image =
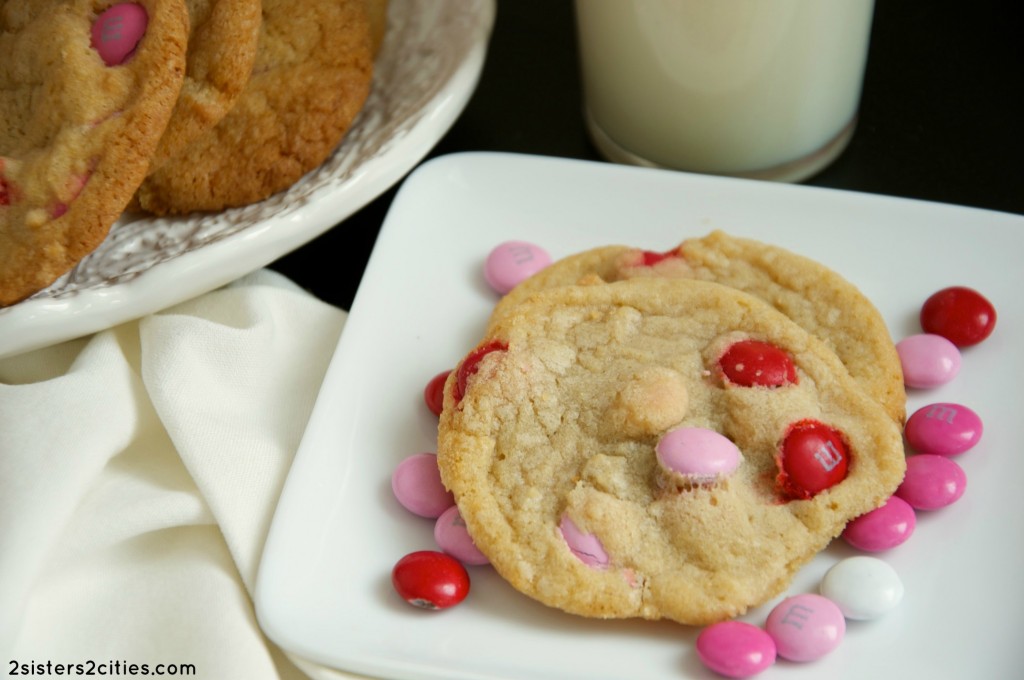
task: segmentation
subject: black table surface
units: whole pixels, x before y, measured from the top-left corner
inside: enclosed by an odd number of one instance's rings
[[[926,1],[877,0],[858,127],[848,148],[831,166],[803,183],[808,185],[926,200],[1024,214],[1024,15],[1019,0],[930,0]],[[581,88],[571,0],[500,0],[480,82],[461,116],[425,159],[465,151],[498,151],[602,161],[586,134],[581,114]],[[400,183],[336,227],[270,265],[323,300],[345,309],[350,307],[377,235]]]

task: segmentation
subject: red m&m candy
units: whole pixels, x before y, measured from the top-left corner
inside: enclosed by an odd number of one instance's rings
[[[946,288],[935,293],[927,299],[921,309],[920,318],[921,327],[927,333],[943,336],[957,346],[962,347],[974,345],[986,339],[993,331],[996,321],[996,312],[992,303],[975,290],[966,287],[959,286]]]
[[[434,415],[439,416],[443,410],[444,394],[443,390],[447,379],[451,371],[447,370],[436,374],[427,384],[424,390],[424,400],[428,408]]]
[[[792,499],[807,499],[843,480],[846,476],[849,463],[849,453],[840,433],[819,421],[808,419],[792,424],[780,447],[778,462],[780,471],[777,479],[784,495]]]
[[[398,561],[392,571],[392,584],[397,593],[410,604],[424,609],[433,610],[445,609],[461,602],[468,594],[470,587],[470,578],[464,566],[456,559],[442,552],[425,550],[408,554]]]
[[[732,344],[719,359],[719,364],[726,378],[732,383],[745,387],[779,387],[797,382],[796,370],[792,360],[787,353],[775,346],[765,342],[754,340],[745,340]]]
[[[457,380],[452,394],[457,404],[465,395],[469,377],[479,371],[479,364],[483,357],[492,352],[507,350],[507,344],[499,340],[491,340],[470,352],[457,369]]]
[[[13,201],[13,196],[14,192],[11,185],[8,180],[5,179],[4,174],[6,162],[4,158],[0,155],[0,206],[5,206],[10,205]]]
[[[678,256],[677,250],[673,250],[662,252],[646,251],[641,251],[639,263],[640,265],[649,267],[654,266],[663,261]]]

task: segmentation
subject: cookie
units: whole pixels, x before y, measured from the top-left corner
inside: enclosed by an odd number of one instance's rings
[[[185,79],[174,110],[151,161],[150,173],[179,153],[193,141],[215,125],[227,114],[242,91],[251,73],[255,59],[261,16],[261,0],[186,0],[190,22]]]
[[[736,288],[761,298],[823,340],[842,360],[853,377],[884,406],[894,420],[902,423],[905,418],[906,398],[901,365],[886,324],[877,309],[853,284],[822,264],[779,247],[714,231],[705,237],[688,239],[676,248],[665,253],[653,253],[625,246],[607,246],[564,258],[520,284],[499,302],[492,319],[492,325],[519,302],[539,289],[577,283],[598,283],[645,276],[698,279],[716,282]]]
[[[368,96],[372,72],[372,54],[365,0],[317,0],[303,3],[301,12],[288,0],[263,0],[256,59],[250,79],[229,113],[220,122],[149,176],[136,195],[141,209],[158,214],[219,210],[257,202],[291,186],[309,171],[320,165],[339,144]]]
[[[51,284],[100,244],[146,174],[150,158],[169,119],[183,81],[189,17],[183,0],[148,0],[117,4],[111,0],[9,0],[0,3],[0,132],[0,305],[10,305]]]
[[[388,20],[387,14],[389,5],[388,0],[367,0],[367,10],[370,27],[371,45],[372,54],[376,55],[379,51],[384,39],[387,30]]]
[[[685,279],[640,278],[596,286],[565,286],[542,290],[510,311],[448,377],[438,433],[438,462],[445,485],[451,489],[474,542],[511,586],[547,605],[586,617],[668,619],[696,626],[734,617],[784,591],[796,571],[839,535],[848,521],[881,505],[897,488],[906,470],[900,428],[848,373],[833,351],[789,318],[751,295],[717,283]],[[696,466],[686,468],[665,442],[696,438]],[[755,344],[772,357],[755,371],[734,359]]]

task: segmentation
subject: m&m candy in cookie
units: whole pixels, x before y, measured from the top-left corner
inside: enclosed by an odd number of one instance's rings
[[[756,296],[716,282],[666,276],[640,276],[593,285],[541,286],[494,317],[486,335],[447,378],[438,431],[437,464],[476,548],[513,587],[548,606],[589,617],[666,619],[703,626],[735,617],[785,591],[796,571],[840,534],[847,522],[880,506],[895,492],[906,470],[901,429],[892,412],[852,374],[829,345]],[[672,267],[668,257],[655,266]]]
[[[114,5],[103,11],[92,24],[91,33],[91,45],[97,52],[107,66],[117,66],[126,62],[134,53],[136,48],[146,32],[148,21],[147,11],[142,5],[132,2],[127,2]]]
[[[189,19],[185,0],[140,0],[126,4],[100,0],[8,0],[0,3],[0,112],[0,284],[0,305],[10,305],[50,285],[100,245],[146,175],[152,155],[169,120],[183,83]]]
[[[593,285],[637,278],[678,278],[710,281],[738,289],[763,300],[822,341],[838,356],[854,379],[888,411],[893,419],[901,423],[905,418],[906,397],[900,363],[891,335],[879,311],[857,287],[836,272],[818,262],[778,246],[715,231],[705,236],[686,239],[673,249],[655,252],[625,245],[600,247],[568,256],[553,263],[520,284],[499,302],[492,315],[491,324],[495,324],[520,302],[539,290],[570,285]],[[770,354],[760,360],[769,361]]]

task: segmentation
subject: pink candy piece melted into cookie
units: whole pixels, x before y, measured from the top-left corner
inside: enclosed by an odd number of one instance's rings
[[[146,10],[140,5],[133,3],[119,3],[105,10],[94,22],[91,29],[91,44],[107,66],[115,66],[123,64],[131,58],[138,44],[145,34],[148,24],[148,16]]]
[[[741,460],[740,451],[732,441],[715,431],[697,427],[684,427],[671,430],[662,437],[656,448],[656,457],[662,468],[668,472],[677,474],[690,481],[700,483],[711,482],[729,475],[735,471]]]
[[[597,568],[602,568],[608,566],[610,559],[599,538],[593,534],[582,531],[568,516],[564,514],[559,525],[561,533],[569,548],[577,558],[589,566]]]

